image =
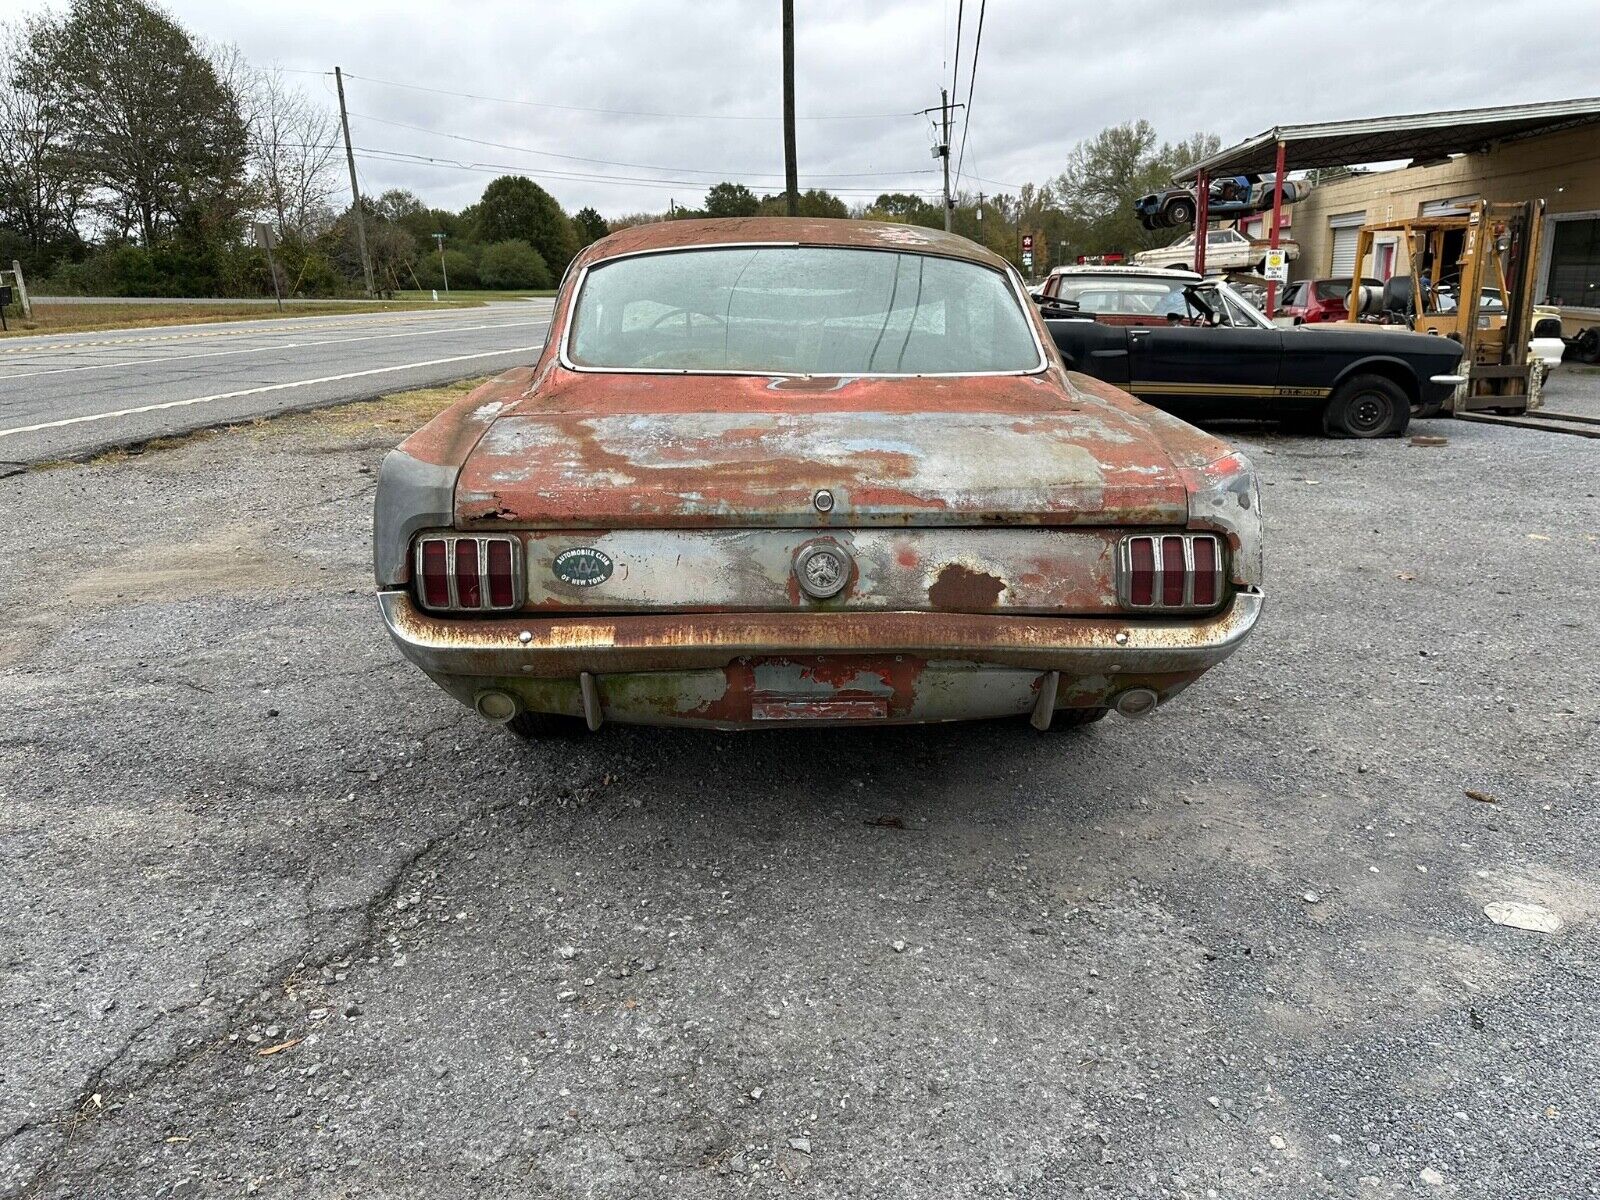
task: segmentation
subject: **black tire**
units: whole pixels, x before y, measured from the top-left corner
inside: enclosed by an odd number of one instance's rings
[[[522,739],[527,740],[556,737],[573,737],[586,728],[579,719],[563,715],[523,710],[504,723],[505,730]]]
[[[1104,719],[1110,708],[1071,708],[1057,709],[1054,713],[1048,731],[1071,731],[1080,729]]]
[[[1401,387],[1390,379],[1377,375],[1358,375],[1336,388],[1324,411],[1323,432],[1330,436],[1364,439],[1400,435],[1408,425],[1410,417],[1410,403]]]
[[[1188,226],[1194,222],[1196,215],[1194,203],[1187,199],[1177,199],[1168,203],[1164,210],[1164,215],[1169,226],[1176,227]]]

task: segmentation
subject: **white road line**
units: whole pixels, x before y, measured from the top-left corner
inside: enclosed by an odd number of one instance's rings
[[[423,330],[404,330],[399,332],[301,342],[274,342],[268,345],[136,359],[8,374],[0,373],[0,386],[10,381],[57,374],[123,367],[152,366],[173,362],[301,348],[405,337],[414,338],[446,334],[549,324],[549,317],[534,320],[494,323]],[[0,362],[0,372],[4,371],[7,364]]]
[[[79,416],[14,428],[0,430],[0,438],[20,434],[236,398],[276,391],[373,376],[398,371],[428,367],[491,357],[498,357],[532,348],[514,348],[503,350],[428,360],[317,378],[261,386],[230,392]]]

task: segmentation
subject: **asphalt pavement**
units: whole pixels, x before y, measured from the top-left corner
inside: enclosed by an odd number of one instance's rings
[[[30,471],[1,481],[0,787],[0,1195],[85,1198],[855,1196],[875,1200],[1379,1197],[1587,1200],[1600,1193],[1597,789],[1600,785],[1600,442],[1442,419],[1417,427],[1446,443],[1324,441],[1245,426],[1225,430],[1263,471],[1269,607],[1242,652],[1151,718],[1041,736],[1022,721],[934,728],[716,734],[623,728],[529,745],[478,719],[401,660],[381,629],[368,566],[375,467],[405,428],[381,402],[245,426],[127,459]],[[1563,922],[1548,934],[1496,925],[1484,909],[1500,900],[1543,905]]]
[[[534,359],[544,342],[552,301],[536,299],[468,308],[272,319],[0,340],[0,466],[81,457],[101,450],[202,428],[489,374]]]

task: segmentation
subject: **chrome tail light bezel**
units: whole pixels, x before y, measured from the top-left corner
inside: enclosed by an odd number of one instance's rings
[[[1151,533],[1125,536],[1119,543],[1116,576],[1118,601],[1123,609],[1133,612],[1211,612],[1225,604],[1228,593],[1227,559],[1223,537],[1212,533]],[[1174,605],[1164,602],[1164,544],[1170,540],[1176,540],[1182,543],[1184,584],[1181,600]],[[1149,543],[1153,570],[1150,602],[1137,602],[1133,596],[1134,548],[1137,543]],[[1208,603],[1195,603],[1196,565],[1205,562],[1205,556],[1209,556],[1213,571],[1214,595]]]
[[[413,593],[418,604],[426,611],[437,613],[487,613],[516,611],[524,605],[526,591],[523,542],[514,535],[424,533],[415,538],[412,551],[412,571]],[[444,547],[448,602],[445,606],[429,603],[424,576],[424,556],[426,547],[432,543],[442,543]],[[509,547],[511,595],[509,603],[493,604],[490,582],[489,561],[491,544],[501,544]],[[480,604],[475,605],[462,604],[458,581],[458,546],[464,543],[475,544]]]

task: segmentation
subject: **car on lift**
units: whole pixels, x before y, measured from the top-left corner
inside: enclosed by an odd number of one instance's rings
[[[1262,273],[1265,269],[1265,257],[1270,245],[1267,239],[1251,239],[1236,229],[1210,229],[1206,235],[1206,271],[1215,273],[1238,272]],[[1177,270],[1194,270],[1195,250],[1195,235],[1192,230],[1168,246],[1138,252],[1132,256],[1131,264],[1141,267],[1160,267]],[[1287,261],[1292,262],[1299,258],[1299,245],[1291,239],[1280,239],[1280,246],[1285,252]]]
[[[401,653],[456,698],[521,736],[611,722],[732,728],[885,724],[1024,717],[1042,730],[1149,713],[1235,650],[1262,609],[1259,491],[1251,464],[1219,440],[1094,379],[1069,375],[1015,269],[985,248],[941,231],[865,221],[754,218],[653,223],[619,231],[582,250],[557,293],[549,338],[533,365],[509,371],[448,408],[384,459],[375,496],[375,564],[381,613]]]
[[[1258,213],[1272,207],[1274,200],[1275,175],[1269,174],[1265,176],[1231,175],[1212,180],[1208,189],[1208,214],[1211,219],[1233,219]],[[1197,195],[1194,188],[1175,186],[1142,196],[1135,201],[1134,208],[1142,226],[1147,229],[1187,227],[1193,225],[1197,215]],[[1293,203],[1303,198],[1311,188],[1304,180],[1286,180],[1284,191],[1284,203]]]
[[[1092,375],[1180,416],[1271,419],[1334,436],[1366,438],[1401,434],[1415,409],[1425,416],[1437,413],[1460,381],[1461,345],[1446,338],[1396,331],[1276,325],[1225,281],[1206,279],[1192,272],[1154,269],[1061,267],[1052,271],[1037,302],[1068,368]]]

